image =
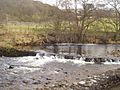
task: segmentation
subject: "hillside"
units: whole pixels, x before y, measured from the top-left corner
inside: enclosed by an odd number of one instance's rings
[[[45,4],[44,4],[41,2],[30,0],[0,0],[0,21],[4,21],[8,19],[9,20],[21,21],[25,21],[30,22],[30,21],[39,22],[43,20],[48,20],[52,19],[55,15],[55,12],[58,11],[59,11],[59,9],[53,6],[52,6]]]

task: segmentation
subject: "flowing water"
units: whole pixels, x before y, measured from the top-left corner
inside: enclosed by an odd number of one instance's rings
[[[44,85],[45,81],[46,83],[46,78],[50,77],[54,80],[53,81],[57,79],[61,80],[58,76],[63,78],[64,79],[66,77],[64,73],[68,72],[73,73],[73,78],[68,77],[68,79],[72,80],[79,76],[76,76],[78,75],[82,75],[78,77],[82,78],[86,78],[89,74],[94,75],[95,73],[98,74],[112,69],[116,69],[120,67],[120,62],[118,63],[117,61],[114,66],[112,62],[108,65],[100,64],[94,64],[94,62],[87,62],[83,61],[84,59],[85,58],[74,59],[74,60],[62,58],[57,56],[55,57],[54,58],[54,53],[58,55],[64,54],[75,55],[82,55],[90,57],[107,57],[116,59],[120,61],[120,56],[119,58],[120,52],[120,45],[94,45],[88,44],[90,45],[71,44],[58,44],[56,45],[52,45],[46,46],[46,50],[48,50],[48,52],[41,50],[38,49],[36,52],[38,52],[36,56],[18,57],[0,57],[0,90],[9,90],[8,88],[14,88],[12,90],[25,90],[26,86],[30,90],[32,89],[30,88],[35,88],[40,85]],[[119,87],[115,87],[117,88],[110,89],[113,90],[120,90]],[[43,55],[39,53],[48,53],[43,56],[39,56],[41,55]],[[18,88],[19,89],[15,89],[14,87]],[[36,84],[36,82],[39,84],[39,85]],[[31,90],[36,90],[37,89],[33,89]],[[41,82],[44,84],[40,84]],[[21,87],[22,85],[22,89],[20,89]],[[35,85],[33,84],[34,82],[35,84]],[[41,80],[43,81],[38,81]],[[57,72],[56,70],[57,68]]]

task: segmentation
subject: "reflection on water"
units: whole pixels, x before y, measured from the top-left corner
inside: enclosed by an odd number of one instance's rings
[[[65,44],[66,43],[62,44],[59,44],[46,46],[48,47],[46,48],[55,53],[62,54],[68,53],[69,54],[78,54],[82,55],[84,54],[85,56],[96,57],[110,57],[108,58],[113,57],[118,57],[120,54],[120,45],[116,44],[117,45],[113,44],[102,45],[100,44],[101,45],[97,44],[67,44],[69,43]]]

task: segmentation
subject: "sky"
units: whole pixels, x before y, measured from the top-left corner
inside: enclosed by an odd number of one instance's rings
[[[56,0],[33,0],[36,1],[40,1],[44,3],[52,5],[56,5]],[[103,4],[106,2],[103,0],[95,0],[97,2],[95,3]],[[89,0],[89,3],[93,2],[94,0]],[[78,8],[80,8],[82,7],[78,5]],[[61,8],[60,6],[59,8]],[[109,6],[108,5],[108,7],[109,7]]]
[[[51,5],[55,5],[56,4],[55,0],[33,0],[36,1],[40,1],[44,3],[50,4]]]
[[[56,0],[33,0],[36,1],[40,1],[44,3],[50,4],[51,5],[55,5],[56,4]],[[99,3],[101,2],[102,3],[105,1],[103,0],[96,0],[100,2]],[[90,0],[88,1],[92,1],[94,0]]]

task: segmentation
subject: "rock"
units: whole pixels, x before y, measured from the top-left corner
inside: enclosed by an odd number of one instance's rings
[[[68,72],[64,72],[64,74],[68,74]]]
[[[76,80],[79,80],[79,78],[76,78]]]
[[[34,82],[32,83],[34,84],[41,84],[41,82],[42,81],[38,80]]]
[[[50,82],[46,82],[45,85],[51,84],[50,83]]]
[[[74,59],[74,56],[70,55],[65,55],[64,58],[67,59]]]
[[[23,80],[22,82],[26,84],[30,83],[29,82],[28,80]]]
[[[59,68],[62,70],[63,70],[63,67]]]
[[[46,80],[53,80],[50,78],[46,78]]]
[[[94,58],[95,65],[96,64],[102,64],[102,58]]]
[[[14,67],[15,66],[11,65],[10,64],[9,69],[13,69]]]
[[[91,62],[93,58],[85,58],[85,60],[83,61],[90,62]]]
[[[59,72],[62,71],[58,69],[54,71]]]

